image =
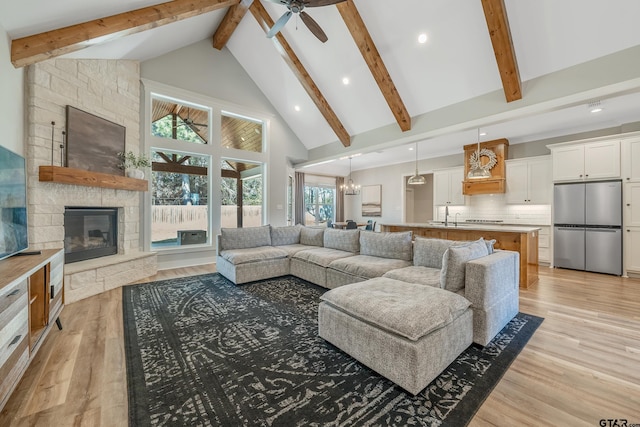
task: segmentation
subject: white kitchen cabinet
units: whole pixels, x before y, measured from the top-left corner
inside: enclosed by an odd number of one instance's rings
[[[625,231],[623,236],[625,244],[625,271],[640,274],[640,227],[625,227]]]
[[[546,226],[542,226],[539,231],[538,248],[538,262],[544,264],[550,264],[550,227]]]
[[[623,237],[624,241],[625,263],[625,270],[640,274],[640,182],[626,182],[624,185],[624,201],[623,199],[624,208],[623,212],[624,232]]]
[[[620,140],[608,140],[581,144],[569,145],[557,147],[551,146],[552,158],[552,165],[553,181],[557,182],[562,181],[578,181],[616,178],[620,177]]]
[[[623,164],[622,167],[622,175],[623,181],[627,182],[640,181],[640,136],[639,138],[627,139],[622,142],[621,149],[622,154],[621,156]]]
[[[462,183],[464,179],[464,167],[458,167],[454,168],[444,169],[434,171],[433,175],[434,185],[434,206],[455,205],[465,205],[465,200],[462,191]]]
[[[624,206],[624,225],[631,227],[640,227],[640,182],[625,183]]]
[[[549,156],[542,156],[527,159],[509,160],[505,162],[506,166],[506,202],[510,204],[550,204],[552,183],[551,178],[551,162]]]

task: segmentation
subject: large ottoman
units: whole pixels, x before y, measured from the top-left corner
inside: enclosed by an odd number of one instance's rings
[[[414,395],[420,392],[470,345],[473,337],[472,314],[469,301],[460,295],[442,289],[381,277],[336,288],[325,293],[319,306],[318,318],[319,336]]]

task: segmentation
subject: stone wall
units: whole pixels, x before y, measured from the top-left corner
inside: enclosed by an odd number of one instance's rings
[[[64,233],[63,218],[65,206],[117,207],[119,212],[118,255],[101,259],[71,264],[67,270],[82,274],[82,283],[73,283],[73,277],[65,272],[66,301],[70,302],[101,292],[115,286],[106,284],[96,271],[102,266],[131,272],[131,259],[148,258],[145,254],[137,255],[142,251],[141,236],[141,192],[43,182],[38,180],[39,165],[61,166],[61,145],[63,141],[66,105],[72,106],[124,126],[126,130],[125,149],[139,153],[140,141],[140,74],[138,61],[116,60],[89,60],[55,59],[28,66],[26,83],[27,125],[27,139],[29,240],[31,249],[60,248],[64,246]],[[158,267],[153,256],[145,261],[145,268],[126,276],[128,280],[119,280],[116,287],[154,274]],[[95,277],[97,281],[91,282],[90,277]]]

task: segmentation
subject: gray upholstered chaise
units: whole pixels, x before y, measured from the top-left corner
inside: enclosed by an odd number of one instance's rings
[[[400,281],[383,277],[373,279],[334,289],[324,294],[318,310],[318,330],[320,336],[364,364],[413,394],[419,393],[472,343],[472,329],[473,316],[469,301],[460,295],[438,288]]]

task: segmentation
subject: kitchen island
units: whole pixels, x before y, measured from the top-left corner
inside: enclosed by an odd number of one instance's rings
[[[520,253],[520,278],[519,287],[525,289],[538,280],[538,237],[539,227],[459,223],[456,225],[452,222],[447,225],[443,223],[414,223],[392,224],[381,224],[381,231],[385,232],[412,231],[414,236],[464,241],[469,240],[476,240],[482,237],[486,240],[496,239],[495,248],[516,251]]]

